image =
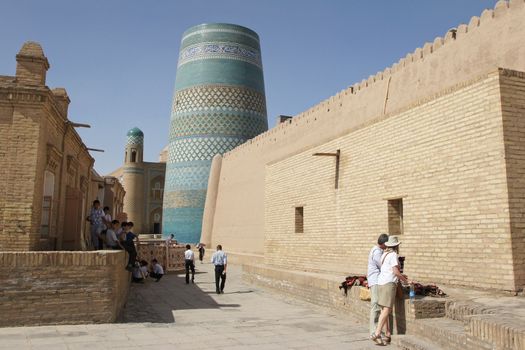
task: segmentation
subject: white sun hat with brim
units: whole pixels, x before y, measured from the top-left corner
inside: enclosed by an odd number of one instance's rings
[[[384,244],[388,247],[395,247],[401,244],[401,243],[396,236],[389,236],[389,238],[387,242]]]

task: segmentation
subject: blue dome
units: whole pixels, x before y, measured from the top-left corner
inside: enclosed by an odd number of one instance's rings
[[[139,128],[135,127],[134,127],[127,132],[127,136],[144,136],[144,134]]]

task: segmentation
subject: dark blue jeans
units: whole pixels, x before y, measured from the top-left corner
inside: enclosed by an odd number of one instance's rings
[[[217,293],[222,292],[223,292],[225,284],[226,279],[226,275],[225,273],[223,274],[224,269],[224,265],[216,265],[215,268],[215,275],[216,291]],[[220,285],[219,283],[220,280]]]

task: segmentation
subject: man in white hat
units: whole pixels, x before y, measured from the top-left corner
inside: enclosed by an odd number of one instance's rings
[[[370,291],[371,299],[370,322],[370,334],[373,334],[377,326],[378,320],[381,310],[380,306],[378,304],[378,278],[380,273],[381,263],[381,257],[386,246],[385,244],[388,240],[388,235],[384,233],[378,237],[377,244],[373,246],[369,253],[368,262],[367,280]]]

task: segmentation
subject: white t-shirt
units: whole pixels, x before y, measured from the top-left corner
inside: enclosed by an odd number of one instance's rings
[[[157,274],[164,274],[164,271],[161,265],[159,264],[155,264],[153,268],[153,272]]]
[[[112,222],[112,218],[110,214],[108,213],[109,214],[105,214],[104,219],[105,217],[106,222],[110,223]],[[110,229],[109,228],[105,223],[104,226],[106,229]]]
[[[384,252],[381,258],[382,262],[381,269],[378,279],[378,285],[383,285],[392,282],[397,284],[398,278],[393,272],[393,267],[399,266],[398,257],[397,253],[393,252]]]
[[[112,247],[114,247],[118,245],[117,242],[117,236],[114,230],[110,229],[108,229],[106,235],[106,242],[107,246]]]
[[[143,278],[141,272],[140,268],[134,268],[132,274],[133,277],[135,278],[139,278],[139,279]]]
[[[380,247],[376,245],[371,250],[369,254],[368,263],[367,278],[368,284],[370,287],[378,284],[378,277],[380,273],[381,259],[383,251]]]
[[[188,260],[194,260],[194,252],[190,249],[189,249],[185,251],[185,259]]]
[[[147,267],[148,266],[141,266],[140,269],[141,270],[143,275],[145,276],[143,277],[147,277],[149,274]]]

